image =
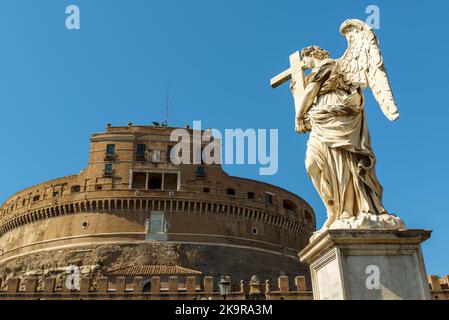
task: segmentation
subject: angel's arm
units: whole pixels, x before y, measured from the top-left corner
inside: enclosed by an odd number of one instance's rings
[[[323,63],[318,70],[310,80],[309,84],[305,87],[303,92],[299,97],[297,105],[296,116],[297,122],[300,122],[304,115],[309,111],[323,84],[330,76],[335,66],[335,61],[331,59],[326,59]]]
[[[322,84],[321,82],[311,82],[311,83],[307,85],[302,94],[300,95],[298,103],[298,108],[296,114],[296,118],[297,122],[301,120],[305,114],[309,111],[311,106],[312,106],[314,100],[318,94]]]

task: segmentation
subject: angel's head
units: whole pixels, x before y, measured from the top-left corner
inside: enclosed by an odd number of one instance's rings
[[[309,46],[302,49],[301,54],[304,63],[307,68],[314,68],[319,65],[320,61],[324,60],[325,59],[330,58],[330,56],[329,52],[325,50],[318,46],[312,45],[313,46]]]

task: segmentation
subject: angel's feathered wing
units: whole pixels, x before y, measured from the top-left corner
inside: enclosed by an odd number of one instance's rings
[[[399,115],[392,93],[387,74],[385,69],[382,55],[380,51],[379,43],[375,34],[369,25],[357,19],[345,20],[340,29],[341,34],[345,36],[348,42],[348,48],[344,54],[337,62],[341,73],[345,81],[349,85],[358,86],[363,89],[369,86],[386,117],[392,121],[397,119]]]

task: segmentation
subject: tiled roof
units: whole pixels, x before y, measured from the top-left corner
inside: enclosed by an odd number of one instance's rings
[[[162,265],[158,266],[127,266],[107,271],[106,275],[111,276],[154,276],[189,275],[201,275],[202,272],[195,270],[186,268],[179,266],[167,266]]]

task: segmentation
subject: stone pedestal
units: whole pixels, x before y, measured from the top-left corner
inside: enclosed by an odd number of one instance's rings
[[[346,229],[344,230],[328,230],[319,235],[305,248],[299,254],[301,261],[308,263],[310,267],[314,299],[319,300],[367,300],[408,299],[426,300],[431,298],[426,272],[420,244],[430,237],[431,231],[427,230],[368,230]]]

